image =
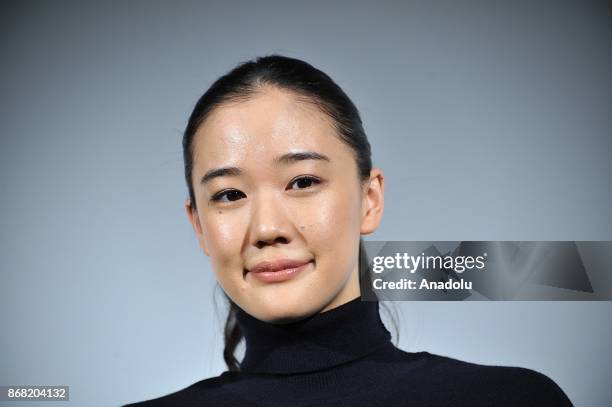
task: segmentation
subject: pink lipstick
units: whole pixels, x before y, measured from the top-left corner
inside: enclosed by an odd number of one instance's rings
[[[310,261],[295,260],[287,259],[280,259],[282,260],[260,262],[251,269],[250,272],[254,278],[267,283],[282,282],[291,279],[301,271],[307,267]]]

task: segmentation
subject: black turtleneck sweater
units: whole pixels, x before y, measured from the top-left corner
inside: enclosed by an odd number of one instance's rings
[[[366,302],[357,298],[338,307],[294,323],[280,325],[262,322],[240,310],[236,317],[245,335],[246,349],[240,372],[224,372],[220,376],[200,381],[184,389],[157,399],[129,405],[129,407],[194,406],[281,406],[285,407],[330,406],[571,406],[570,401],[559,387],[545,375],[525,368],[478,365],[424,352],[411,353],[400,350],[393,345],[389,333],[380,320],[378,302]]]

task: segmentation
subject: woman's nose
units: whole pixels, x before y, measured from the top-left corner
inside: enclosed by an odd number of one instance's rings
[[[256,198],[252,200],[252,211],[250,227],[250,242],[259,248],[269,245],[284,244],[291,242],[291,223],[287,216],[286,209],[281,201],[283,200],[273,193],[261,194]]]

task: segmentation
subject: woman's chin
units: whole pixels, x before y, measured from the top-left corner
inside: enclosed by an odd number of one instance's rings
[[[312,298],[310,301],[301,300],[302,297],[293,292],[278,293],[267,295],[257,296],[257,300],[251,303],[250,309],[246,311],[258,319],[266,322],[282,324],[298,321],[311,315],[318,311],[312,302]]]

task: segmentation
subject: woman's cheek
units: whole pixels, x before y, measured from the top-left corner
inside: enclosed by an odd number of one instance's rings
[[[320,200],[316,209],[306,222],[309,233],[306,239],[310,245],[315,246],[321,250],[338,253],[345,246],[352,247],[355,233],[359,234],[359,208],[355,205],[355,201],[352,196],[347,196],[337,193],[333,194],[329,193],[325,198]]]
[[[244,240],[244,236],[239,236],[244,227],[239,216],[231,216],[238,215],[225,212],[213,214],[209,216],[206,225],[206,235],[211,254],[212,259],[214,263],[223,268],[230,266],[232,261],[237,261],[241,259],[240,244]]]

